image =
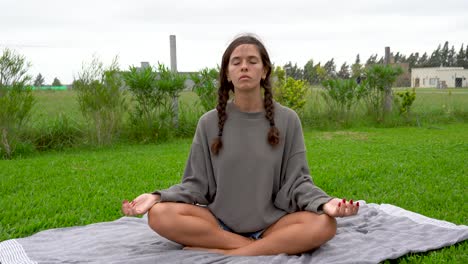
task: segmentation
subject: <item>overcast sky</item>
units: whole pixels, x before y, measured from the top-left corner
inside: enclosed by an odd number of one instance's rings
[[[83,62],[89,62],[95,53],[106,65],[118,54],[120,69],[127,69],[131,65],[138,66],[141,61],[148,61],[152,66],[159,62],[170,65],[169,36],[173,33],[177,38],[178,71],[194,71],[220,64],[222,54],[229,43],[237,35],[245,32],[256,33],[265,44],[275,65],[285,65],[289,60],[301,67],[310,59],[323,63],[334,57],[338,69],[343,62],[353,63],[358,52],[363,62],[372,54],[384,55],[384,46],[390,46],[392,51],[408,55],[413,52],[431,52],[447,40],[458,51],[462,43],[468,44],[468,0],[334,0],[324,1],[302,0],[238,0],[234,1],[182,0],[73,0],[0,0],[0,49],[7,47],[25,56],[32,64],[30,74],[34,77],[40,72],[45,78],[45,83],[50,84],[56,76],[64,83],[71,83],[81,70]]]

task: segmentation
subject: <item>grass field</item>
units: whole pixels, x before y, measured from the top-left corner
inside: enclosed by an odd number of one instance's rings
[[[459,123],[420,127],[378,128],[366,128],[338,131],[318,131],[306,127],[305,134],[309,164],[315,182],[331,195],[348,198],[362,199],[372,203],[389,203],[427,216],[460,224],[468,224],[467,176],[468,166],[466,159],[468,155],[468,124]],[[15,160],[0,160],[0,206],[2,210],[0,217],[0,240],[27,236],[45,229],[81,225],[121,218],[120,206],[122,199],[130,199],[141,193],[169,187],[180,181],[192,139],[174,139],[165,143],[154,145],[116,145],[112,147],[98,148],[85,147],[57,152],[51,151]],[[468,241],[453,246],[423,254],[412,254],[397,260],[401,263],[466,263],[468,251]]]
[[[438,116],[447,117],[454,112],[468,113],[468,88],[446,89],[420,89],[416,90],[417,95],[412,111],[418,116],[425,117],[429,116],[429,121],[431,116]],[[31,119],[33,122],[46,121],[55,118],[60,112],[79,122],[85,122],[79,110],[75,91],[35,91],[34,94],[37,100],[37,102],[33,110],[33,115]],[[312,93],[309,94],[309,98],[306,104],[306,111],[311,112],[324,111],[325,108],[323,98],[318,94],[315,88]],[[197,101],[197,96],[192,92],[182,92],[180,101],[187,106],[193,107]],[[200,107],[198,111],[201,115],[202,111]],[[406,90],[404,89],[394,89],[397,91]],[[127,101],[131,101],[129,96]],[[435,121],[440,121],[440,117]]]
[[[363,200],[374,203],[390,203],[427,216],[460,224],[468,224],[467,178],[468,134],[468,89],[417,89],[417,97],[412,109],[414,122],[407,124],[398,120],[392,128],[381,128],[365,121],[361,111],[352,117],[352,125],[344,129],[328,120],[323,100],[316,90],[310,94],[306,107],[305,119],[313,117],[304,127],[310,168],[316,183],[332,195]],[[27,236],[45,229],[81,225],[121,218],[120,205],[122,199],[130,199],[141,193],[168,187],[179,182],[192,140],[188,138],[173,138],[168,142],[144,145],[129,143],[124,140],[111,146],[97,148],[84,143],[61,151],[32,152],[17,156],[12,160],[0,160],[0,240]],[[86,122],[79,111],[75,91],[35,91],[36,102],[31,119],[32,126],[46,128],[61,114],[83,127]],[[423,254],[408,255],[397,260],[401,263],[465,263],[468,258],[468,241],[453,246]],[[202,113],[195,94],[191,92],[182,92],[180,115],[188,121],[185,135],[192,135],[193,126]]]

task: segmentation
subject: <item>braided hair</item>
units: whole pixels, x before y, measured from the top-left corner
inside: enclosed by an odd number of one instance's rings
[[[263,65],[267,71],[266,78],[261,80],[260,86],[264,88],[264,96],[265,118],[269,121],[270,127],[267,136],[268,143],[272,146],[279,144],[279,129],[275,126],[274,115],[274,107],[271,82],[270,80],[271,68],[272,68],[269,56],[263,44],[255,37],[251,35],[242,35],[231,42],[231,43],[223,54],[219,78],[218,103],[216,107],[218,114],[218,136],[213,141],[211,145],[211,150],[214,155],[217,155],[223,146],[222,140],[224,125],[227,119],[226,107],[229,99],[229,93],[230,91],[234,92],[234,86],[227,78],[227,74],[231,53],[239,46],[245,44],[252,44],[256,46],[260,54]]]

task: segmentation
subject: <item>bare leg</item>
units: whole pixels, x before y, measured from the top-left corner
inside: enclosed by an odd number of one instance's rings
[[[336,233],[336,219],[327,215],[319,215],[309,212],[296,212],[283,217],[265,231],[261,239],[240,248],[228,250],[214,249],[206,249],[209,251],[231,255],[272,255],[284,253],[289,254],[299,254],[317,248],[332,238]]]
[[[160,235],[168,239],[183,245],[193,247],[220,249],[234,249],[244,247],[254,241],[234,233],[228,232],[220,228],[216,219],[208,209],[199,206],[181,203],[175,203],[166,202],[160,203],[153,206],[148,213],[150,227]]]

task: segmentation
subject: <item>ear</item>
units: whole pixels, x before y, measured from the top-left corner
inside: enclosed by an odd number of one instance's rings
[[[261,79],[264,80],[266,79],[266,76],[268,71],[266,67],[264,67],[262,77]]]
[[[231,82],[231,79],[228,74],[226,75],[228,82]]]

